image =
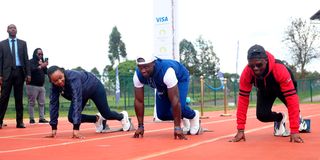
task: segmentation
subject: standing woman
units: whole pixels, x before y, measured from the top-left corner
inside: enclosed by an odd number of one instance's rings
[[[107,102],[106,93],[103,84],[91,73],[84,71],[66,70],[57,66],[52,66],[48,68],[48,74],[49,80],[52,84],[50,96],[50,124],[52,128],[52,134],[48,137],[55,137],[57,132],[58,119],[59,113],[59,98],[60,94],[65,98],[71,101],[69,110],[68,117],[69,122],[73,124],[73,138],[84,138],[79,132],[80,124],[84,122],[94,123],[98,124],[97,127],[97,133],[100,127],[102,132],[102,120],[116,120],[121,121],[123,131],[129,131],[131,127],[131,123],[129,120],[128,114],[125,110],[120,113],[110,110]],[[98,116],[94,115],[89,115],[81,114],[86,104],[90,98],[95,104],[99,112]]]

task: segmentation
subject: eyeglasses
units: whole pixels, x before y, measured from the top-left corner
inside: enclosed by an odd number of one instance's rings
[[[43,54],[38,54],[38,56],[43,56]]]

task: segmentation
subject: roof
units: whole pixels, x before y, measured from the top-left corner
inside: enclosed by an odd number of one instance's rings
[[[314,14],[314,15],[309,18],[312,20],[320,20],[320,9],[319,11]]]

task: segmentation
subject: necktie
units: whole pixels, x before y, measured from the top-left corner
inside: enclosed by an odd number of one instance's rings
[[[13,65],[14,63],[13,67],[15,68],[16,67],[16,63],[15,52],[15,40],[13,39],[11,40],[12,44],[12,51],[11,51],[13,58]]]

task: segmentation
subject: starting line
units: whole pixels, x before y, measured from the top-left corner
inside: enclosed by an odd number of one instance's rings
[[[134,135],[132,133],[134,132],[130,132],[130,133],[118,135],[113,135],[105,137],[96,138],[88,139],[83,139],[75,141],[70,142],[66,142],[49,145],[38,146],[32,147],[9,150],[0,151],[0,154],[5,153],[12,153],[16,152],[32,150],[46,148],[62,146],[87,142],[95,141],[99,140],[115,138],[122,137],[130,136]],[[235,133],[231,133],[233,134],[229,134],[210,139],[206,140],[200,142],[185,146],[156,153],[141,157],[134,158],[137,159],[145,159],[152,158],[171,153],[188,149],[199,146],[205,144],[217,141],[222,139],[234,137]],[[255,129],[246,130],[245,133],[250,133],[254,132],[273,127],[273,124],[269,125],[267,125],[262,127],[254,128]],[[145,133],[160,132],[158,131],[172,130],[171,126],[168,128],[159,129],[155,130],[145,131]],[[228,121],[226,120],[220,120],[218,121],[208,122],[202,124],[208,124],[221,122]],[[320,114],[317,114],[313,115],[305,116],[305,118],[308,118],[320,116]],[[235,119],[229,119],[230,121]]]
[[[180,151],[188,149],[199,146],[205,144],[217,141],[222,139],[234,137],[233,136],[236,134],[234,133],[226,135],[222,136],[221,136],[211,139],[205,140],[200,142],[185,146],[160,152],[156,153],[141,157],[136,158],[133,160],[141,160],[146,159],[153,158],[164,155],[171,153]],[[265,129],[274,127],[273,126],[273,124],[269,125],[267,125],[262,127],[254,128],[255,129],[246,130],[245,133],[250,133],[259,131]],[[317,117],[315,116],[320,116],[320,114],[317,114],[313,115],[305,116],[306,118]],[[232,143],[234,142],[229,142]]]

